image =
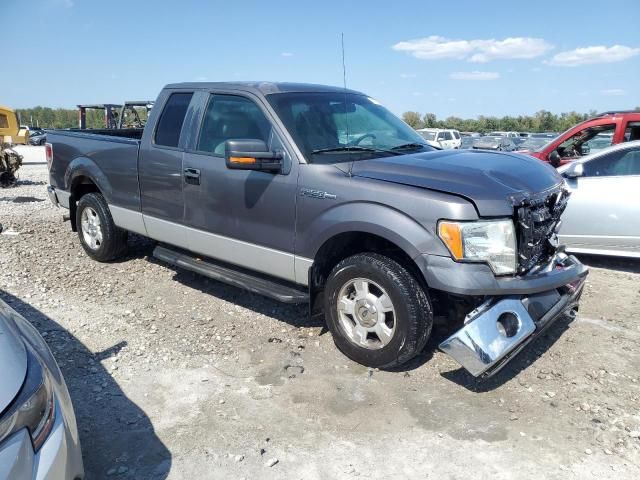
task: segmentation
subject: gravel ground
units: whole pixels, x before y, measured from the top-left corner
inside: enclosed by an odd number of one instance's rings
[[[159,263],[149,257],[154,244],[140,237],[130,237],[130,253],[124,261],[107,264],[94,263],[84,254],[75,235],[46,197],[47,172],[39,148],[25,149],[31,161],[22,167],[19,187],[0,191],[0,296],[33,323],[47,339],[65,375],[76,408],[88,478],[299,478],[304,479],[471,478],[640,478],[640,261],[583,258],[592,268],[577,321],[557,324],[491,381],[476,381],[434,347],[449,332],[437,328],[424,353],[402,370],[387,372],[369,369],[350,362],[338,352],[320,324],[309,322],[305,308],[287,306]]]

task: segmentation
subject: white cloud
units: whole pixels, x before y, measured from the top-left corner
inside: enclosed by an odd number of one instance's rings
[[[465,59],[475,63],[484,63],[497,59],[526,59],[539,57],[554,47],[541,38],[521,37],[512,37],[501,40],[490,39],[484,40],[479,39],[473,40],[454,40],[439,36],[430,36],[428,37],[400,42],[392,46],[394,50],[407,52],[417,58],[429,60],[447,58]]]
[[[294,54],[290,52],[282,52],[281,55],[283,57],[292,57]]]
[[[626,90],[620,89],[606,89],[600,91],[601,94],[607,96],[623,96],[627,94]]]
[[[402,73],[401,75],[400,73],[400,78],[405,79],[412,79],[417,77],[417,75],[416,74],[408,73]]]
[[[470,71],[472,72],[454,72],[449,74],[449,78],[456,80],[476,80],[480,81],[495,80],[501,77],[500,76],[499,72]]]
[[[575,50],[564,51],[554,55],[548,63],[552,65],[561,66],[575,66],[604,63],[610,63],[623,61],[640,54],[640,48],[636,48],[620,45],[615,45],[610,47],[602,46],[593,46],[573,49]]]

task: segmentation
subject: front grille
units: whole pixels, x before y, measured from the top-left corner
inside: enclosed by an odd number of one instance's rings
[[[570,192],[564,189],[560,189],[539,197],[525,200],[516,210],[517,222],[518,250],[518,273],[525,273],[536,267],[549,261],[556,251],[557,247],[557,232],[560,222],[560,218],[567,205]]]

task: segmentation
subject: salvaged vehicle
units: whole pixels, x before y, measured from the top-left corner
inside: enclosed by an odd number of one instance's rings
[[[608,143],[601,144],[599,148],[603,148],[616,144],[640,139],[640,112],[634,111],[611,111],[602,113],[575,126],[554,138],[550,139],[548,143],[536,149],[529,150],[528,154],[547,162],[556,167],[569,163],[590,153],[590,142],[597,138],[607,137]]]
[[[21,144],[28,144],[28,129],[21,127],[18,116],[15,110],[11,109],[11,108],[0,105],[0,143],[12,145]]]
[[[7,188],[15,185],[17,181],[17,171],[22,164],[23,157],[10,147],[15,144],[24,144],[28,142],[29,138],[27,131],[21,129],[18,117],[15,111],[7,107],[0,106],[0,188]]]
[[[368,366],[386,368],[405,363],[425,347],[436,315],[462,325],[439,346],[474,375],[493,375],[526,344],[560,317],[574,315],[588,269],[557,245],[556,230],[569,197],[561,177],[553,168],[532,157],[495,152],[433,149],[411,128],[371,98],[361,93],[340,88],[288,83],[188,83],[168,85],[160,94],[144,130],[50,131],[46,148],[50,171],[50,200],[70,210],[71,225],[88,255],[101,262],[122,257],[127,245],[127,232],[135,232],[159,241],[153,255],[165,262],[285,302],[309,303],[311,315],[323,315],[337,347],[351,359]]]
[[[640,258],[640,203],[639,199],[640,185],[640,140],[618,144],[584,157],[571,164],[560,167],[558,170],[566,180],[567,185],[572,194],[572,199],[564,215],[559,237],[570,252]]]
[[[68,390],[59,368],[45,341],[31,323],[20,315],[0,299],[0,480],[37,479],[80,479],[85,477],[76,420]]]

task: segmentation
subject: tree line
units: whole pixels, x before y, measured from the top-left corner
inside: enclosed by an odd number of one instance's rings
[[[21,124],[25,125],[36,126],[43,128],[52,128],[56,129],[69,128],[78,128],[78,109],[53,108],[37,106],[39,107],[23,109],[17,109]],[[104,114],[102,110],[87,110],[86,115],[86,120],[87,128],[104,128]]]
[[[492,131],[542,132],[562,132],[579,123],[589,118],[596,116],[598,112],[594,110],[587,113],[570,112],[557,114],[544,110],[540,110],[531,116],[527,115],[497,117],[493,116],[480,116],[474,119],[465,119],[453,116],[440,120],[432,113],[421,114],[415,111],[407,111],[401,116],[405,122],[415,129],[424,128],[448,128],[462,131],[486,133]],[[640,111],[640,107],[636,107],[635,111]]]
[[[465,131],[485,133],[492,131],[554,132],[561,132],[597,114],[594,110],[587,113],[570,112],[557,114],[544,110],[540,110],[531,116],[527,115],[495,117],[491,116],[480,116],[474,119],[465,119],[453,116],[440,120],[432,113],[421,114],[415,111],[410,111],[403,113],[402,117],[405,122],[415,129],[422,128],[450,128]],[[76,109],[53,108],[37,106],[37,107],[17,110],[22,124],[37,126],[44,128],[72,128],[78,126],[78,113]],[[86,116],[87,128],[102,128],[104,124],[104,116],[102,111],[88,110]],[[640,111],[640,107],[636,107],[635,111]]]

